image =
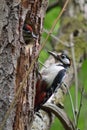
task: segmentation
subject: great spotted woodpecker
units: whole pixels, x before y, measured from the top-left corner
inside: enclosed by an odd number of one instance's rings
[[[37,36],[35,35],[31,26],[27,24],[24,24],[23,29],[23,37],[26,44],[29,44],[30,41],[34,39],[37,39]]]
[[[66,70],[70,67],[71,63],[71,61],[69,57],[65,54],[64,53],[58,54],[57,54],[53,52],[49,51],[49,52],[57,61],[58,62],[51,65],[47,68],[45,68],[41,74],[41,77],[43,78],[38,78],[36,85],[36,90],[35,105],[35,111],[38,111],[43,104],[49,99],[56,89],[60,87],[62,82],[63,82],[63,79],[66,74]]]

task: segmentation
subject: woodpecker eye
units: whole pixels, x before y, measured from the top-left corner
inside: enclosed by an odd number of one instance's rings
[[[67,57],[65,55],[61,55],[62,60],[63,59]]]

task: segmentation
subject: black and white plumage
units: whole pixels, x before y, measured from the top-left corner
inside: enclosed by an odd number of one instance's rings
[[[58,61],[60,62],[55,63],[44,69],[42,73],[41,74],[42,78],[39,78],[37,81],[36,87],[36,91],[35,106],[35,110],[38,110],[40,107],[42,105],[47,101],[54,92],[56,89],[56,88],[60,87],[62,82],[63,82],[63,79],[66,74],[66,70],[70,67],[71,63],[71,61],[69,57],[65,54],[64,53],[58,54],[57,54],[53,52],[49,51],[50,54]]]

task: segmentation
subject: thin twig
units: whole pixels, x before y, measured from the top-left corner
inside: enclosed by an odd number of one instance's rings
[[[69,94],[71,104],[72,108],[71,106],[72,110],[72,111],[74,119],[75,123],[74,121],[76,127],[76,119],[74,106],[72,98],[72,96],[67,85],[65,84],[64,84],[67,89],[68,94]]]
[[[78,126],[79,118],[82,106],[82,100],[83,98],[84,86],[81,91],[81,94],[80,103],[77,116],[77,123],[76,126],[77,124],[76,129]]]
[[[16,94],[11,104],[10,105],[9,109],[8,110],[5,115],[4,119],[1,124],[0,126],[0,130],[2,130],[9,115],[13,107],[14,107],[19,94],[20,94],[21,91],[26,81],[26,80],[30,73],[33,68],[33,67],[35,63],[38,58],[38,57],[40,54],[42,50],[45,46],[48,39],[53,30],[54,30],[55,26],[57,23],[59,19],[65,10],[65,9],[68,4],[70,0],[66,0],[65,4],[64,4],[63,8],[60,13],[55,20],[53,25],[50,30],[48,35],[47,36],[45,40],[42,44],[40,51],[39,50],[38,54],[32,62],[31,65],[26,73],[26,74],[21,84],[20,85],[20,86],[17,92],[16,93]]]
[[[47,66],[46,66],[39,60],[37,61],[45,68],[47,68]]]
[[[75,59],[75,54],[73,40],[73,34],[71,34],[70,37],[70,39],[71,51],[73,63],[75,76],[75,98],[76,96],[75,105],[75,112],[77,118],[78,110],[78,78],[77,67]]]
[[[68,44],[68,43],[61,40],[59,38],[52,34],[50,34],[51,37],[60,43],[68,48],[71,46],[69,45]],[[50,32],[46,29],[43,29],[44,32],[48,34]],[[58,43],[57,42],[57,44],[58,44]]]

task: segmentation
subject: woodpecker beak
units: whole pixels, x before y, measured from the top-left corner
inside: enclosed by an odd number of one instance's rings
[[[60,59],[60,55],[56,54],[55,52],[49,51],[48,52],[49,54],[53,56],[56,60],[59,60]]]
[[[71,64],[71,59],[66,55],[58,53],[58,54],[54,52],[50,51],[48,51],[49,54],[53,56],[56,60],[61,62],[65,65],[69,67]]]
[[[38,38],[32,31],[32,34],[33,38],[37,39]]]

